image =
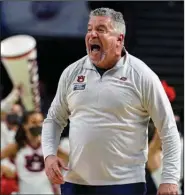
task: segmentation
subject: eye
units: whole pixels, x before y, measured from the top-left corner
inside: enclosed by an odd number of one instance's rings
[[[87,32],[91,32],[93,30],[89,28],[88,27]]]
[[[102,33],[106,31],[103,29],[98,29],[98,32],[102,32]]]

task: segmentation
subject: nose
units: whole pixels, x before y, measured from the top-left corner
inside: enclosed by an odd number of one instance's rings
[[[90,32],[92,38],[97,38],[98,36],[97,31],[93,30]]]

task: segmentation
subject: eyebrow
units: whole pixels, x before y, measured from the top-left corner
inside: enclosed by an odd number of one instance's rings
[[[103,27],[104,28],[108,28],[103,24],[99,24],[101,25],[96,26],[96,28],[99,27],[97,28]],[[93,25],[89,24],[88,23],[88,27],[91,27]]]

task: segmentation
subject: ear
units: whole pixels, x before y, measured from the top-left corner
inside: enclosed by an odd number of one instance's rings
[[[124,35],[123,34],[119,34],[118,39],[118,41],[121,45],[123,43],[124,39]]]

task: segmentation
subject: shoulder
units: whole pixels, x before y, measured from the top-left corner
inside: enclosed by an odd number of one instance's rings
[[[128,60],[128,68],[131,69],[135,76],[140,78],[141,80],[146,81],[144,80],[150,81],[158,79],[158,77],[156,73],[144,62],[138,58],[130,54],[129,53]]]
[[[80,72],[82,72],[84,64],[87,62],[88,56],[85,56],[83,57],[77,61],[71,64],[66,68],[64,69],[63,73],[62,73],[59,81],[59,85],[65,87],[67,89],[72,82]]]
[[[18,151],[18,144],[16,143],[11,143],[13,144],[9,144],[4,148],[3,149],[1,152],[1,159],[7,158],[8,157],[12,157],[16,156],[16,155]]]
[[[19,147],[17,143],[13,143],[9,144],[7,148],[8,148],[16,153],[18,151]]]
[[[87,60],[88,56],[87,55],[85,56],[71,64],[66,68],[64,69],[63,74],[66,74],[64,75],[69,76],[73,74],[77,74],[83,67]]]

